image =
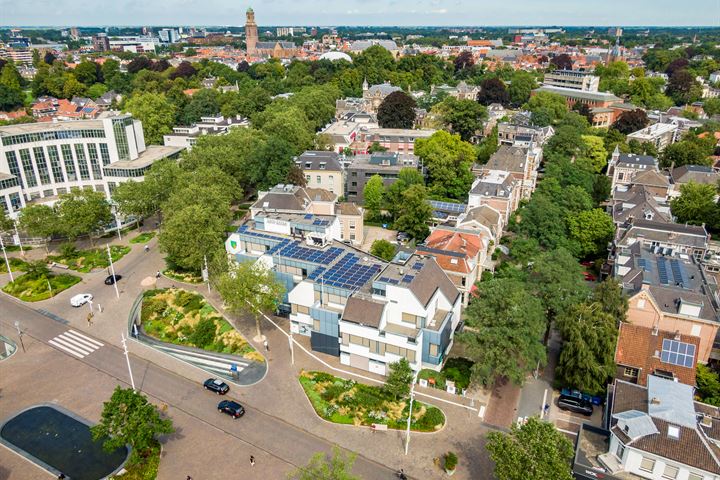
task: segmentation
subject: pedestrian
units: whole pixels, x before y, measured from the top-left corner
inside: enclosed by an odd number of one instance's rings
[[[187,480],[192,480],[192,478],[189,474],[186,479]]]
[[[161,272],[159,271],[157,271],[156,276],[156,277],[158,280],[161,276]]]
[[[544,414],[547,415],[548,415],[550,407],[550,405],[546,403],[544,407]]]
[[[254,468],[255,462],[255,458],[252,454],[250,457],[250,462],[251,466],[253,466]]]
[[[264,347],[266,351],[269,351],[269,345],[267,339],[265,339],[264,342]]]
[[[92,321],[93,315],[93,314],[91,311],[87,316],[87,320],[88,326],[92,326],[93,324],[93,319]]]
[[[147,245],[145,245],[144,249],[146,253],[149,252],[150,247]]]
[[[60,473],[58,477],[58,480],[62,480],[66,479],[66,476],[62,473]]]

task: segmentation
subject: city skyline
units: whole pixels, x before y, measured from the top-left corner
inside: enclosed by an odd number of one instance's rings
[[[720,15],[720,0],[697,0],[693,9],[685,8],[676,2],[668,0],[635,0],[632,11],[627,10],[627,4],[621,0],[587,1],[580,8],[574,0],[557,0],[549,3],[526,0],[514,0],[500,4],[487,1],[455,0],[446,3],[436,0],[392,0],[385,2],[378,0],[341,2],[318,9],[316,2],[281,0],[260,3],[247,2],[230,3],[226,0],[206,0],[201,11],[193,11],[194,4],[188,0],[169,0],[155,4],[150,4],[133,0],[104,1],[92,2],[88,0],[40,0],[24,3],[0,0],[0,11],[5,12],[1,21],[4,26],[110,26],[177,25],[240,26],[244,24],[244,11],[252,5],[256,10],[259,25],[356,26],[519,26],[527,25],[588,26],[668,26],[691,27],[713,26],[707,22],[712,10]]]

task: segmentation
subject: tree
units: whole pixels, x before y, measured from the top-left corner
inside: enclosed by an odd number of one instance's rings
[[[480,104],[472,100],[458,100],[453,97],[447,97],[444,101],[436,105],[433,109],[439,116],[444,127],[448,128],[451,132],[459,134],[463,141],[469,141],[482,127],[483,120],[487,118],[487,110]]]
[[[499,432],[491,432],[487,434],[488,441],[486,446],[495,465],[494,476],[499,480],[523,480],[530,478],[537,480],[573,480],[570,464],[574,454],[573,445],[564,434],[557,430],[553,424],[540,420],[536,417],[529,417],[527,422],[522,425],[512,424],[510,434]]]
[[[623,112],[613,124],[611,128],[615,129],[626,135],[635,132],[644,128],[648,125],[649,120],[644,110],[640,109],[637,109]]]
[[[539,91],[532,95],[523,108],[532,112],[532,119],[534,124],[540,126],[546,126],[558,122],[567,114],[568,110],[566,100],[560,95],[544,91]]]
[[[372,219],[376,219],[380,217],[383,202],[384,186],[381,175],[375,174],[369,180],[366,184],[363,191],[365,209],[368,211],[368,216]]]
[[[218,98],[218,92],[213,89],[202,89],[193,95],[183,109],[180,119],[181,123],[185,125],[190,125],[195,123],[205,116],[213,116],[219,113],[220,109]]]
[[[101,70],[99,64],[93,61],[84,60],[77,65],[73,71],[73,73],[77,80],[89,87],[100,80]]]
[[[136,74],[142,70],[149,69],[152,65],[152,61],[147,58],[148,57],[143,56],[139,56],[134,58],[128,63],[127,68],[128,73],[132,74]]]
[[[699,99],[702,94],[702,90],[692,74],[686,69],[681,69],[675,71],[670,77],[667,85],[666,92],[673,100],[678,105],[688,104]]]
[[[19,218],[20,229],[32,236],[44,238],[48,238],[58,233],[59,225],[58,217],[56,211],[47,205],[41,204],[34,204],[25,207],[20,211]]]
[[[91,98],[96,100],[108,91],[107,86],[102,83],[96,83],[89,87],[86,91],[86,95]]]
[[[663,151],[661,155],[661,167],[668,168],[672,166],[676,168],[685,165],[696,165],[711,166],[713,161],[710,157],[712,154],[712,145],[703,144],[701,141],[687,139],[667,146]]]
[[[498,78],[489,78],[482,81],[480,85],[481,89],[476,100],[482,105],[487,106],[494,103],[499,103],[506,106],[509,103],[510,97],[504,82]]]
[[[148,92],[133,95],[125,104],[125,110],[131,113],[134,117],[142,122],[145,138],[148,144],[163,144],[163,135],[170,133],[175,122],[175,107],[167,98],[164,94],[160,94]]]
[[[402,210],[403,198],[404,191],[411,185],[424,185],[424,179],[422,175],[417,169],[410,167],[403,167],[398,174],[398,179],[393,183],[387,187],[384,196],[385,208],[389,213],[393,221],[397,220]]]
[[[523,70],[518,70],[513,74],[508,91],[509,97],[511,104],[519,106],[530,100],[531,92],[537,87],[537,82],[532,74]]]
[[[182,61],[175,70],[171,72],[168,76],[169,80],[174,80],[177,78],[183,78],[187,79],[195,75],[197,71],[190,62],[186,61]]]
[[[378,141],[375,141],[369,146],[368,150],[369,154],[376,153],[386,152],[388,149],[380,144]]]
[[[149,450],[153,449],[159,435],[169,434],[174,432],[171,419],[162,418],[156,406],[150,403],[145,396],[130,388],[126,389],[117,386],[108,402],[104,402],[100,422],[91,428],[91,433],[94,440],[104,439],[103,448],[110,452],[130,444],[134,458],[146,456]]]
[[[256,324],[257,338],[262,338],[260,321],[261,315],[274,312],[285,291],[285,287],[276,278],[274,273],[260,262],[245,261],[241,262],[229,261],[221,255],[218,260],[214,262],[215,273],[210,277],[212,282],[230,311],[235,314],[248,314],[254,316]]]
[[[598,303],[581,303],[573,306],[558,316],[556,324],[563,338],[563,346],[555,372],[563,385],[596,395],[602,394],[606,389],[608,381],[615,373],[614,355],[618,333],[618,326],[614,316],[603,311],[602,305]]]
[[[415,111],[416,103],[414,99],[402,91],[395,91],[390,94],[383,100],[378,109],[377,117],[380,127],[385,128],[392,128],[409,129],[413,127],[416,115]]]
[[[44,63],[51,65],[54,63],[57,58],[56,57],[52,52],[48,51],[47,50],[43,58]]]
[[[403,357],[397,361],[390,364],[389,367],[390,372],[383,387],[383,391],[393,398],[395,401],[406,399],[409,395],[414,373],[407,359]]]
[[[63,81],[62,97],[65,98],[70,99],[76,96],[84,95],[86,90],[86,86],[77,80],[73,74],[66,74]]]
[[[92,190],[74,188],[68,193],[61,195],[56,206],[61,230],[70,240],[74,240],[80,236],[93,233],[101,229],[111,221],[112,217],[110,206],[103,193]]]
[[[697,384],[696,394],[700,399],[701,402],[716,406],[720,406],[720,378],[715,370],[710,366],[698,363],[696,371],[696,386]]]
[[[466,354],[474,363],[471,370],[472,382],[488,387],[501,377],[505,377],[518,385],[523,383],[528,373],[546,361],[546,352],[541,342],[545,328],[545,319],[542,303],[527,291],[523,282],[515,279],[494,279],[477,284],[476,296],[466,310],[466,323],[470,328],[457,336],[466,348]]]
[[[22,85],[22,78],[14,64],[8,63],[0,68],[0,85],[3,85],[11,89],[20,89]]]
[[[668,76],[672,76],[675,72],[688,67],[689,61],[685,58],[677,58],[669,63],[665,71]]]
[[[595,173],[600,173],[607,164],[607,152],[604,146],[604,142],[602,138],[594,135],[581,135],[585,154],[591,161],[595,171]]]
[[[475,159],[475,151],[472,145],[461,140],[460,135],[453,135],[444,131],[437,131],[430,137],[416,140],[414,152],[422,159],[428,173],[428,186],[433,195],[442,198],[465,199],[473,180],[471,169]]]
[[[611,315],[615,319],[616,325],[626,321],[626,316],[628,308],[628,303],[627,296],[623,295],[622,285],[612,277],[609,277],[594,288],[592,297],[592,301],[600,305],[603,311]]]
[[[475,63],[473,57],[472,52],[468,51],[463,51],[454,59],[454,68],[456,73],[467,68],[473,67]]]
[[[19,107],[23,106],[23,97],[22,92],[18,87],[17,89],[8,87],[3,84],[0,84],[0,111],[10,111],[14,110]]]
[[[151,197],[151,189],[144,185],[143,182],[136,182],[132,180],[128,180],[119,184],[114,190],[111,197],[117,206],[119,212],[126,216],[134,216],[139,220],[148,216],[155,212],[158,206]]]
[[[586,118],[588,122],[592,124],[594,116],[590,108],[586,103],[577,102],[572,106],[571,110]]]
[[[720,98],[708,98],[703,101],[703,109],[707,115],[711,117],[720,114]]]
[[[696,225],[706,224],[713,226],[717,224],[718,220],[718,206],[715,202],[716,186],[705,184],[701,184],[691,181],[688,183],[680,186],[681,195],[670,202],[671,210],[672,214],[677,218],[677,223],[688,223]]]
[[[406,233],[416,240],[421,241],[426,238],[429,233],[429,228],[427,224],[432,217],[433,209],[427,201],[427,190],[423,185],[415,184],[406,189],[402,194],[402,205],[400,209],[398,218],[395,222],[395,228]]]
[[[294,185],[305,187],[307,183],[306,177],[302,169],[298,165],[294,164],[290,168],[284,183],[288,183]]]
[[[4,207],[0,206],[0,232],[5,232],[9,231],[13,229],[15,224],[13,220],[9,216],[6,211]]]
[[[370,253],[375,256],[383,259],[387,261],[391,261],[394,257],[396,252],[396,247],[390,242],[383,239],[379,239],[374,241],[371,247]]]
[[[329,460],[325,452],[319,452],[314,455],[306,466],[300,467],[289,475],[288,478],[294,480],[360,480],[360,477],[351,474],[352,467],[355,461],[356,456],[353,452],[344,453],[337,445],[333,445],[332,456]]]
[[[587,299],[589,292],[582,271],[582,267],[572,255],[565,248],[555,248],[557,249],[545,252],[535,259],[528,276],[528,287],[535,297],[541,301],[547,318],[551,321],[571,306]]]
[[[600,254],[606,250],[607,244],[612,238],[615,230],[613,221],[611,217],[601,209],[593,209],[591,210],[585,210],[573,215],[569,216],[568,223],[570,238],[578,243],[580,247],[578,254],[582,257],[590,255]]]
[[[550,63],[554,66],[559,70],[572,70],[573,64],[571,57],[567,54],[560,54],[550,59]]]

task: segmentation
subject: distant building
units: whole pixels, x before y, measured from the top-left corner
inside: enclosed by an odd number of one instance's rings
[[[474,85],[469,85],[464,81],[460,81],[457,86],[454,87],[446,85],[434,86],[431,87],[430,95],[435,97],[438,93],[443,92],[454,98],[461,100],[476,100],[481,87]]]
[[[384,152],[369,155],[365,154],[361,154],[351,157],[351,162],[346,169],[346,185],[345,190],[347,200],[362,203],[364,202],[364,188],[367,182],[376,174],[382,177],[384,186],[389,186],[396,182],[401,169],[406,168],[419,169],[419,159],[416,155]]]
[[[198,139],[206,135],[219,135],[226,134],[230,129],[238,127],[249,127],[249,121],[245,118],[240,116],[232,117],[225,117],[221,115],[202,117],[200,121],[190,126],[181,126],[173,127],[173,133],[164,135],[163,142],[165,146],[180,147],[190,150],[196,143]]]
[[[399,52],[399,48],[397,44],[393,40],[371,39],[366,40],[357,40],[351,43],[350,47],[350,51],[354,53],[359,53],[373,46],[379,46],[384,48],[395,56],[397,56]]]
[[[437,131],[432,129],[401,129],[379,128],[360,128],[355,141],[350,147],[355,153],[367,153],[370,146],[376,142],[390,153],[404,153],[413,154],[416,140],[427,138],[433,135]]]
[[[365,104],[365,112],[377,113],[379,106],[388,95],[397,91],[402,91],[402,88],[394,86],[387,82],[382,84],[369,86],[366,80],[365,80],[362,87],[363,91],[363,95],[362,97]]]
[[[515,146],[528,146],[531,144],[536,144],[541,146],[554,134],[554,130],[552,126],[544,127],[539,127],[528,125],[522,125],[510,123],[498,123],[498,140],[500,144]]]
[[[664,123],[657,123],[632,133],[627,136],[627,140],[629,141],[634,139],[642,143],[650,143],[654,145],[658,151],[662,151],[669,145],[676,141],[677,133],[678,129],[677,125]]]
[[[254,12],[252,8],[248,8],[246,12],[245,36],[246,38],[246,49],[248,56],[256,56],[256,46],[258,41],[258,37],[257,24],[255,23],[255,19]]]
[[[558,87],[560,87],[589,92],[598,92],[600,79],[599,77],[585,72],[572,70],[555,70],[544,75],[544,85]]]
[[[307,151],[295,158],[295,164],[302,170],[306,180],[306,186],[310,188],[319,188],[327,190],[341,197],[345,196],[345,183],[343,175],[343,170],[338,153],[327,151]]]
[[[180,35],[177,29],[168,28],[158,30],[158,35],[161,42],[166,44],[173,43],[177,43],[180,39]]]
[[[479,168],[478,172],[482,174],[493,170],[509,172],[518,183],[520,188],[520,195],[522,199],[529,199],[535,188],[537,180],[537,172],[542,160],[543,149],[535,145],[528,147],[520,147],[501,145],[497,151],[491,156],[487,163]]]
[[[105,52],[110,50],[110,44],[109,39],[106,33],[99,33],[92,37],[93,46],[93,50],[99,52]]]
[[[472,208],[484,205],[489,206],[501,213],[505,224],[509,221],[511,215],[518,207],[521,196],[521,189],[518,182],[513,177],[511,173],[505,171],[493,170],[483,172],[473,183],[469,194],[468,207]]]
[[[619,148],[616,147],[608,163],[607,173],[611,180],[611,192],[615,191],[616,187],[623,185],[632,185],[636,176],[642,172],[651,171],[659,172],[659,167],[658,160],[654,157],[645,155],[627,154],[620,153]]]

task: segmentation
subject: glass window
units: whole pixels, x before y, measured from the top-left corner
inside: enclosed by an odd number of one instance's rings
[[[47,146],[48,155],[50,159],[50,164],[54,183],[60,183],[65,182],[62,169],[57,146]]]
[[[704,477],[702,475],[694,473],[689,473],[688,478],[688,480],[703,480]]]
[[[16,210],[20,209],[22,205],[21,202],[20,195],[17,193],[11,193],[9,199],[10,197],[10,203],[14,210]]]
[[[20,156],[22,161],[23,169],[28,186],[29,187],[34,187],[38,185],[37,179],[33,167],[31,158],[30,153],[28,149],[20,149]]]
[[[618,445],[616,451],[616,455],[618,458],[618,459],[622,460],[625,451],[625,447],[622,443],[618,443]]]
[[[75,144],[74,146],[81,179],[84,180],[90,180],[90,176],[88,168],[87,161],[83,144]]]
[[[429,343],[429,355],[432,356],[437,357],[438,355],[439,350],[439,346],[436,344]]]
[[[640,470],[647,472],[652,472],[654,468],[655,464],[655,460],[643,457],[640,466]]]
[[[628,377],[632,377],[634,378],[638,377],[639,371],[637,368],[628,367],[624,367],[624,375]]]
[[[669,465],[666,464],[662,478],[671,480],[675,480],[676,479],[679,472],[679,468]]]
[[[43,185],[47,185],[51,183],[49,170],[43,147],[34,147],[33,151],[41,182]]]
[[[23,181],[17,159],[16,153],[13,151],[7,151],[5,155],[9,166],[10,173],[16,177],[20,183],[21,187],[24,187]]]
[[[62,144],[61,149],[67,175],[68,181],[77,181],[77,176],[75,164],[72,153],[71,146],[68,144]]]
[[[110,163],[110,157],[108,147],[109,146],[105,143],[99,143],[99,146],[103,165],[109,165]]]
[[[93,176],[96,181],[102,179],[102,173],[98,159],[98,155],[97,148],[95,144],[89,144],[87,145]]]
[[[128,123],[129,118],[125,118],[121,119],[113,119],[113,131],[116,142],[118,154],[120,160],[130,160],[127,133],[125,128]]]

